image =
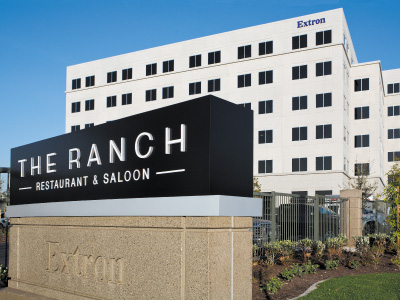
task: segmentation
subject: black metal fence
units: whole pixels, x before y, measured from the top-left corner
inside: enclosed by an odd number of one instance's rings
[[[362,215],[363,235],[378,233],[386,233],[386,234],[390,233],[391,227],[387,220],[390,210],[390,203],[380,200],[368,201],[370,200],[363,200],[362,207]]]
[[[331,196],[303,196],[301,195],[272,192],[270,193],[254,193],[254,197],[258,197],[263,199],[263,211],[261,217],[253,217],[253,243],[259,247],[263,247],[266,242],[285,240],[297,241],[306,238],[313,240],[325,241],[330,237],[334,237],[340,234],[347,234],[348,202],[346,198],[335,197]]]

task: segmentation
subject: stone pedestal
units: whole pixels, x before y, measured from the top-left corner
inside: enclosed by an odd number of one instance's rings
[[[351,238],[357,236],[362,236],[362,191],[355,189],[351,189],[349,190],[340,190],[340,197],[348,198],[347,208],[346,206],[348,216],[347,223],[347,232],[346,234],[349,239],[349,246],[355,246],[355,241]]]
[[[252,221],[251,217],[31,217],[11,219],[13,226],[10,231],[10,277],[8,293],[12,294],[13,289],[49,298],[69,300],[108,299],[241,299],[251,299],[252,263]],[[7,293],[6,288],[0,295]]]

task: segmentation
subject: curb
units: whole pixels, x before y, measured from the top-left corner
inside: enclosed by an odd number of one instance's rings
[[[329,279],[324,279],[326,280],[322,280],[317,282],[313,284],[302,294],[294,298],[293,298],[289,300],[293,300],[300,299],[300,298],[305,296],[315,290],[319,284]]]

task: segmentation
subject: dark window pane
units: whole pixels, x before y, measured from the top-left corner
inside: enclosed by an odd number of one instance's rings
[[[388,107],[388,116],[393,116],[393,111],[394,113],[393,108],[393,106],[389,106],[391,107]]]
[[[191,68],[195,67],[195,56],[191,56],[189,59],[189,68]]]
[[[316,128],[316,139],[322,139],[323,137],[323,125],[317,125]]]
[[[330,156],[326,156],[328,157],[324,157],[324,170],[332,170],[332,157]]]
[[[323,105],[324,103],[324,95],[322,94],[317,94],[316,97],[316,106],[317,108],[325,106]]]
[[[272,71],[267,71],[266,74],[266,83],[273,83],[273,71],[271,70]]]
[[[299,49],[299,43],[300,45],[299,40],[299,36],[296,36],[292,37],[292,48],[293,50],[298,49]]]
[[[332,138],[332,125],[325,125],[324,130],[324,138]]]
[[[394,152],[388,152],[388,160],[389,162],[393,162],[394,160]]]
[[[300,171],[307,171],[307,158],[300,158]]]
[[[395,83],[394,86],[393,90],[394,92],[395,93],[399,93],[400,84],[399,83]]]
[[[316,76],[323,76],[323,63],[317,63],[316,66]]]
[[[393,89],[394,85],[392,84],[388,84],[388,94],[389,94],[393,93]]]
[[[301,96],[300,99],[300,109],[307,109],[307,96]]]
[[[307,78],[307,65],[302,65],[304,66],[300,66],[300,77],[301,79],[306,78]]]
[[[220,91],[220,79],[216,79],[215,82],[215,91]]]
[[[330,61],[328,62],[324,62],[324,75],[331,75],[332,73],[332,62]]]
[[[299,67],[292,67],[292,79],[295,80],[299,79]]]
[[[357,79],[359,80],[355,80],[354,83],[355,84],[354,89],[356,91],[361,91],[361,79]]]
[[[300,140],[307,140],[307,127],[300,127]]]
[[[328,93],[324,94],[324,106],[329,107],[327,106],[332,106],[332,95],[331,93]]]
[[[269,130],[265,131],[265,142],[268,143],[272,143],[273,141],[273,132],[272,130]]]
[[[273,171],[273,161],[271,160],[267,160],[266,163],[266,173],[272,173]]]
[[[263,43],[259,43],[259,55],[263,55],[266,54],[266,43],[262,42]]]
[[[400,106],[394,106],[394,116],[400,115]]]
[[[323,44],[324,34],[323,36],[324,32],[317,32],[316,35],[316,45],[321,45]]]
[[[307,47],[307,35],[304,35],[300,36],[300,48],[304,48]]]
[[[151,65],[146,65],[146,76],[152,75],[151,74]]]
[[[362,141],[363,145],[363,147],[369,147],[369,135],[363,135]]]
[[[327,44],[332,42],[332,31],[330,30],[326,31],[324,31],[324,44]]]
[[[393,139],[394,137],[394,130],[392,129],[388,129],[388,139]]]
[[[251,86],[251,74],[246,74],[245,77],[245,86],[248,87],[246,86]]]
[[[240,47],[238,47],[238,59],[240,59],[244,58],[244,46]]]
[[[215,63],[220,63],[221,61],[221,51],[217,51],[216,53],[215,51]]]
[[[292,110],[299,110],[299,97],[293,97],[292,100]]]
[[[249,45],[247,46],[245,46],[245,56],[246,58],[251,57],[251,46]]]
[[[364,78],[366,79],[362,79],[362,89],[363,91],[368,90],[369,90],[369,78]]]
[[[362,141],[362,136],[360,135],[356,136],[355,137],[355,146],[356,148],[361,147]]]
[[[266,113],[272,113],[273,111],[273,102],[272,100],[268,100],[267,102],[266,100]]]
[[[362,107],[362,118],[364,119],[368,119],[369,117],[369,107]]]
[[[163,64],[163,73],[168,72],[168,61],[164,61]]]
[[[258,161],[258,173],[265,173],[265,161]]]
[[[292,161],[292,172],[298,172],[299,170],[299,159],[297,158],[293,158]]]
[[[265,111],[265,101],[260,101],[259,104],[259,114],[263,114],[267,113]]]
[[[300,138],[299,133],[299,128],[292,128],[292,141],[299,141]]]
[[[265,131],[259,131],[259,144],[261,144],[265,143]]]
[[[394,132],[394,138],[398,139],[399,137],[400,139],[400,129],[395,129],[393,130]]]
[[[259,72],[259,85],[265,84],[265,79],[266,81],[265,74],[266,76],[265,72]]]
[[[362,118],[362,108],[360,107],[356,107],[355,110],[355,119],[357,120]]]
[[[323,170],[323,157],[316,157],[316,169],[317,171],[322,170]]]
[[[239,75],[238,78],[238,88],[244,87],[244,75]]]

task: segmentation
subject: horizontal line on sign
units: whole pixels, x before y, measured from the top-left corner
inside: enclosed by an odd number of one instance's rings
[[[26,187],[22,188],[19,188],[19,190],[23,190],[32,189],[32,187]]]
[[[172,170],[168,171],[156,172],[156,175],[164,174],[175,173],[179,172],[183,172],[186,170],[184,169],[179,169],[177,170]]]

